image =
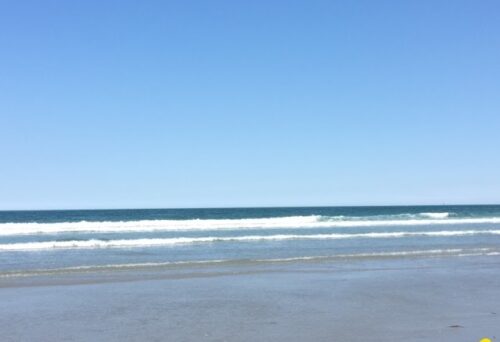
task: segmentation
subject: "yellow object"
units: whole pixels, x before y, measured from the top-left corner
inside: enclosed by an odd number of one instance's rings
[[[483,338],[478,342],[492,342],[491,339],[487,338]]]

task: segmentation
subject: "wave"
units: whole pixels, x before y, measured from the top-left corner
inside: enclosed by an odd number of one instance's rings
[[[89,272],[98,272],[118,270],[127,270],[153,268],[214,266],[245,265],[275,263],[307,262],[330,261],[341,259],[360,259],[422,257],[463,256],[496,256],[500,254],[497,250],[490,248],[472,248],[468,249],[454,248],[452,249],[439,249],[415,250],[384,252],[341,254],[312,256],[303,256],[283,258],[251,259],[225,259],[158,262],[133,263],[121,264],[93,265],[88,265],[43,269],[37,269],[22,271],[9,271],[0,273],[0,278],[21,277],[26,276],[49,275],[64,273]]]
[[[0,244],[0,251],[24,251],[35,250],[68,249],[121,248],[154,247],[169,246],[187,244],[197,244],[221,242],[250,242],[271,241],[294,240],[328,240],[349,239],[390,238],[425,237],[454,237],[480,235],[500,235],[500,230],[456,230],[454,231],[434,231],[412,232],[382,232],[343,234],[312,234],[308,235],[288,234],[264,235],[234,236],[217,237],[213,236],[201,237],[150,238],[134,239],[101,240],[97,239],[83,240],[33,242]]]
[[[87,221],[52,223],[0,223],[0,236],[38,234],[77,233],[86,232],[109,233],[131,232],[180,231],[239,230],[248,229],[290,229],[313,228],[397,226],[445,225],[456,224],[473,224],[488,223],[493,224],[500,223],[500,217],[466,218],[449,218],[450,214],[446,212],[442,213],[426,213],[385,216],[352,217],[338,216],[321,216],[317,215],[262,218],[232,219],[201,219],[179,220],[150,220],[128,221],[109,221],[91,222]]]
[[[449,217],[451,215],[447,212],[442,212],[432,213],[428,212],[430,213],[420,213],[419,215],[423,217],[426,217],[436,219],[444,219]]]

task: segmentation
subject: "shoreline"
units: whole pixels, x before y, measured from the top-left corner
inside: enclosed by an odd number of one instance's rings
[[[241,275],[265,273],[301,273],[322,272],[326,273],[391,271],[392,270],[413,270],[438,268],[437,264],[455,263],[461,265],[462,269],[466,267],[475,268],[474,259],[483,260],[482,267],[495,262],[498,255],[497,251],[490,255],[482,253],[461,255],[443,254],[441,250],[430,250],[407,254],[403,256],[396,252],[365,255],[339,255],[302,257],[279,259],[263,259],[217,260],[132,264],[81,266],[53,269],[32,269],[0,273],[0,289],[5,288],[70,285],[110,283],[117,282],[131,282],[145,280],[172,280],[179,279],[213,277],[230,275],[234,276]],[[464,265],[459,260],[467,260]],[[423,252],[437,252],[428,254]],[[459,248],[452,251],[460,251]]]

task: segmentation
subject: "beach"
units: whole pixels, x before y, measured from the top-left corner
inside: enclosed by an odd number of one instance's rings
[[[183,342],[500,342],[500,1],[121,1],[3,1],[0,15],[0,342],[133,342],[152,341]]]
[[[58,276],[39,276],[21,279],[2,279],[0,293],[0,323],[3,341],[218,341],[455,341],[477,341],[486,336],[495,340],[500,328],[500,263],[498,258],[472,256],[411,259],[391,258],[380,260],[360,260],[345,262],[284,262],[265,265],[189,267],[66,274]]]
[[[334,207],[55,211],[0,212],[0,323],[3,341],[341,341],[479,341],[484,336],[496,340],[500,325],[500,206],[403,206],[397,207]]]

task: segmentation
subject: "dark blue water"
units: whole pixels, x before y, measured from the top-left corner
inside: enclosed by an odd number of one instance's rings
[[[358,217],[382,215],[416,214],[424,212],[449,212],[451,216],[462,217],[491,217],[500,216],[500,205],[460,205],[444,206],[373,206],[351,207],[289,207],[267,208],[209,208],[187,209],[130,209],[108,210],[58,210],[36,211],[0,211],[0,223],[15,222],[37,222],[44,223],[90,221],[122,221],[145,220],[162,220],[169,219],[173,220],[200,219],[226,219],[259,218],[318,215],[325,216],[354,216]]]

